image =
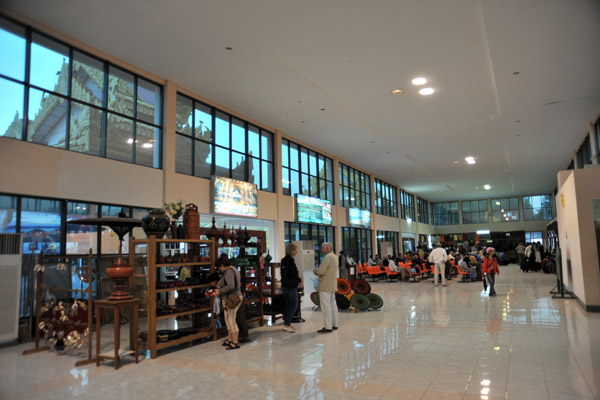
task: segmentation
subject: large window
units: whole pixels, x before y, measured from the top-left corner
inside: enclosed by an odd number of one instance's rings
[[[519,200],[516,196],[512,198],[494,199],[491,200],[492,208],[492,222],[496,223],[501,222],[514,222],[520,220],[519,207]]]
[[[367,262],[369,255],[372,255],[372,245],[371,230],[358,228],[348,228],[342,227],[342,249],[346,255],[353,258],[355,262],[360,263]]]
[[[458,202],[443,202],[441,203],[435,203],[435,225],[455,225],[459,224],[459,215]]]
[[[399,233],[392,231],[382,231],[378,230],[376,238],[377,238],[377,252],[379,255],[384,257],[390,255],[397,255],[399,252]],[[391,243],[391,247],[389,247],[387,252],[382,251],[381,243],[384,242]],[[390,250],[392,254],[389,254]]]
[[[523,207],[524,219],[525,221],[538,220],[552,220],[552,203],[550,195],[539,195],[537,196],[523,196]]]
[[[417,197],[417,212],[418,222],[421,223],[428,224],[430,223],[429,212],[429,205],[428,201],[423,199],[419,197]]]
[[[401,196],[401,218],[407,220],[415,220],[414,216],[415,208],[414,200],[415,196],[403,190],[400,190]]]
[[[293,196],[298,193],[331,201],[334,204],[333,185],[333,164],[332,159],[286,139],[282,139],[282,175],[281,180],[282,184],[283,194]]]
[[[370,179],[369,175],[341,163],[339,165],[339,191],[340,205],[344,207],[350,207],[371,210],[370,187]]]
[[[27,30],[22,26],[0,17],[0,135],[54,147],[161,169],[162,117],[162,87],[143,78],[53,39],[34,30]]]
[[[273,161],[273,134],[269,132],[214,108],[182,95],[178,93],[176,107],[176,172],[205,178],[209,178],[214,175],[227,177],[256,184],[259,189],[274,192]]]
[[[590,138],[588,134],[584,141],[581,145],[577,152],[577,156],[579,168],[583,168],[587,164],[591,164],[592,162]]]
[[[305,240],[313,241],[315,253],[315,266],[318,266],[320,261],[320,245],[324,242],[328,242],[335,246],[334,227],[321,225],[289,222],[284,222],[284,239],[286,244],[296,241]]]
[[[462,201],[462,212],[463,224],[471,224],[488,223],[488,200],[474,200],[472,201]]]
[[[375,179],[376,213],[392,217],[398,217],[398,208],[396,187],[382,181],[378,179]]]

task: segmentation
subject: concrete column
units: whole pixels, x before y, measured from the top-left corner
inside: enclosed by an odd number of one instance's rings
[[[598,138],[597,133],[596,133],[594,124],[591,121],[588,126],[589,135],[590,139],[591,151],[592,165],[598,165],[600,164],[598,148]]]

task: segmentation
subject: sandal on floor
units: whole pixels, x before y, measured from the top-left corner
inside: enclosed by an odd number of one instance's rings
[[[240,345],[239,343],[229,342],[230,343],[226,346],[226,350],[240,349]]]
[[[229,346],[231,342],[229,340],[225,340],[222,344],[222,346]]]

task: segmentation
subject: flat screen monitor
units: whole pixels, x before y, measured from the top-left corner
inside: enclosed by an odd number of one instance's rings
[[[348,221],[350,226],[358,226],[367,228],[371,228],[371,212],[369,211],[356,208],[348,208],[348,216],[349,214]]]
[[[296,197],[296,221],[301,222],[319,224],[332,225],[332,207],[331,202],[318,198],[310,197],[305,195],[297,194]]]
[[[258,201],[257,186],[254,184],[222,177],[213,176],[213,213],[220,214],[256,218],[258,215]]]

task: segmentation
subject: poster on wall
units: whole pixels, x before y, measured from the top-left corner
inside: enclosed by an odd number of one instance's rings
[[[254,184],[222,177],[213,176],[213,213],[220,214],[256,218],[258,215],[258,199],[257,186]]]
[[[350,226],[358,226],[367,228],[371,228],[371,212],[364,210],[356,208],[348,208],[348,221]]]
[[[332,209],[331,202],[322,199],[311,197],[305,195],[297,194],[296,197],[296,221],[310,223],[332,225]]]

